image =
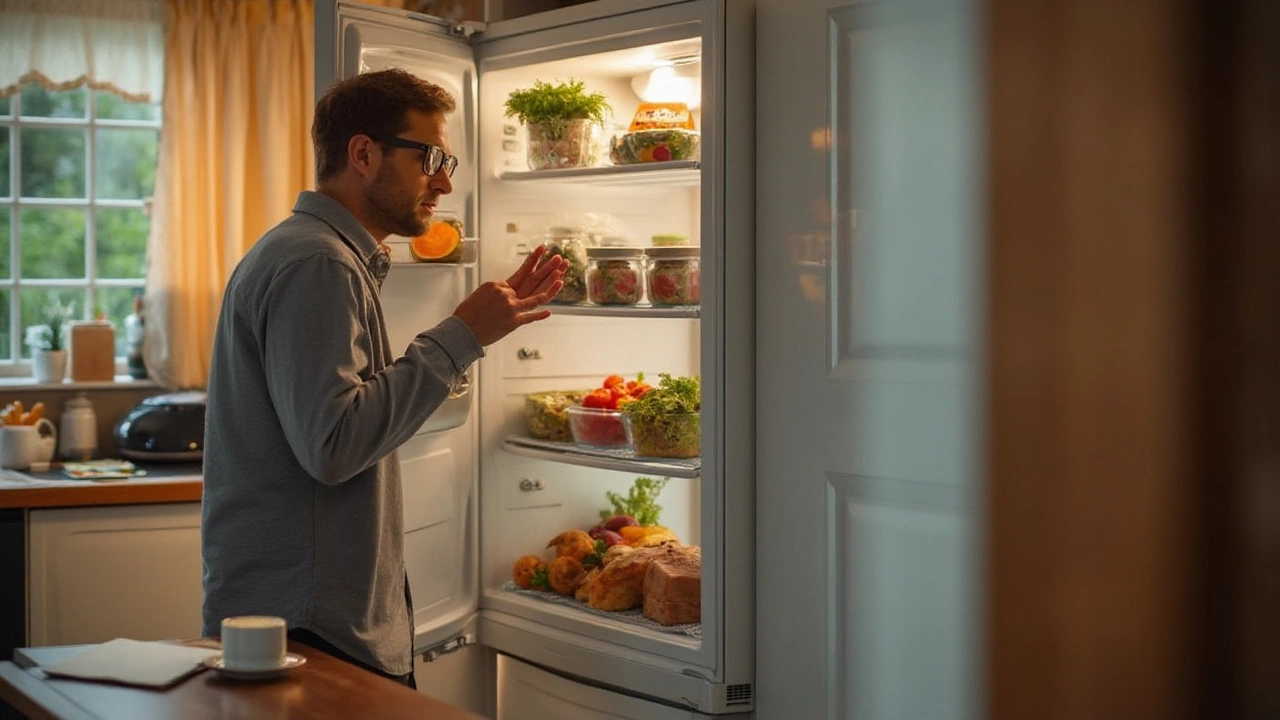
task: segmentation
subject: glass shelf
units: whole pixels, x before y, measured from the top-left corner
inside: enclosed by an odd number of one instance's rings
[[[700,318],[700,306],[653,306],[647,305],[625,306],[566,305],[547,304],[546,308],[556,315],[590,316],[599,317],[640,317],[663,318]]]
[[[594,448],[575,443],[536,439],[528,436],[512,435],[506,438],[503,448],[510,453],[546,460],[594,468],[681,478],[699,478],[701,471],[701,459],[652,458],[636,456],[633,450],[623,449]]]
[[[635,164],[629,165],[530,171],[507,171],[499,173],[498,178],[504,181],[533,181],[555,183],[578,183],[596,185],[629,185],[648,184],[691,187],[699,185],[701,178],[700,161],[686,160]]]

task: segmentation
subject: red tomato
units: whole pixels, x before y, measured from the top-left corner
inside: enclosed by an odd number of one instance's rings
[[[603,380],[602,387],[605,388],[613,388],[624,384],[626,379],[619,375],[610,375]]]
[[[639,384],[639,382],[635,380],[631,380],[626,382],[626,387],[629,393],[630,392],[634,391]]]
[[[613,402],[613,398],[608,390],[599,389],[594,390],[583,398],[582,404],[584,407],[601,408],[609,408]]]

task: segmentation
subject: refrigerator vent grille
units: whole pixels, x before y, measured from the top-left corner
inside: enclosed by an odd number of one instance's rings
[[[726,691],[726,697],[725,701],[726,705],[732,705],[749,704],[752,699],[752,684],[736,684],[727,686]]]

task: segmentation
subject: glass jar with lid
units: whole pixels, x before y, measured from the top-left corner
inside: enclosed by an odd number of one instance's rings
[[[560,304],[575,304],[582,303],[587,299],[586,282],[586,261],[583,237],[578,230],[568,227],[550,227],[544,241],[548,251],[546,257],[557,255],[564,257],[569,264],[562,277],[563,287],[550,302]]]
[[[648,292],[650,303],[657,306],[700,305],[700,247],[685,247],[655,247],[645,249]]]
[[[588,264],[587,281],[589,300],[598,305],[634,305],[641,301],[643,294],[644,266],[642,249],[637,248],[612,247],[593,247],[586,250]]]

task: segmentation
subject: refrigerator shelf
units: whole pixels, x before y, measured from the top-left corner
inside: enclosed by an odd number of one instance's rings
[[[646,305],[624,306],[568,305],[549,304],[544,306],[554,314],[565,315],[605,317],[642,317],[665,318],[699,318],[701,314],[701,307],[696,305],[682,306],[656,306]]]
[[[641,627],[655,632],[681,635],[700,640],[702,636],[702,623],[689,623],[669,626],[665,626],[643,615],[640,609],[620,611],[607,611],[594,608],[569,596],[562,595],[549,591],[527,590],[519,587],[514,582],[508,581],[502,586],[502,590],[508,592],[573,609],[626,624]]]
[[[638,457],[632,450],[620,449],[594,448],[571,442],[544,440],[518,435],[508,435],[503,445],[504,449],[514,454],[587,467],[627,472],[656,474],[669,477],[686,478],[699,478],[701,471],[701,458],[687,459]]]
[[[580,183],[594,185],[629,185],[652,184],[692,187],[698,186],[701,182],[700,161],[684,160],[626,165],[532,171],[507,171],[499,173],[499,179],[506,181],[535,181],[547,183]]]

